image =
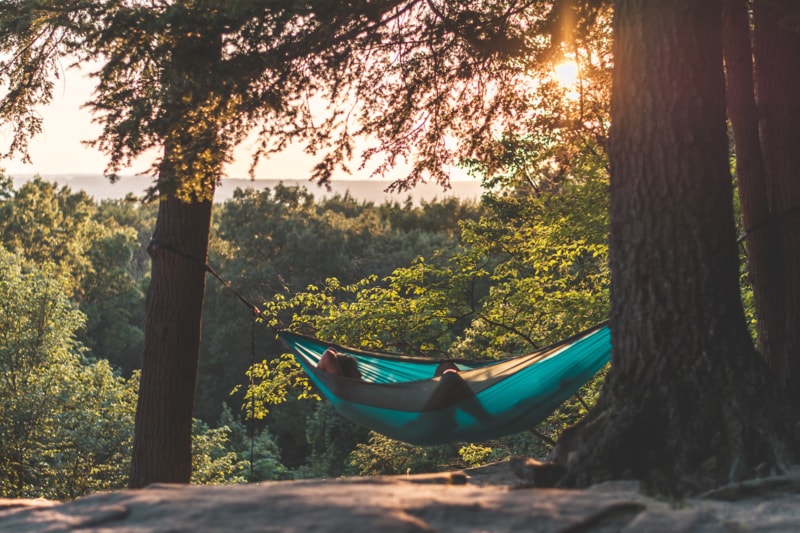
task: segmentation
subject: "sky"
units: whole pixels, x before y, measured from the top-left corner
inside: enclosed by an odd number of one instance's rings
[[[56,83],[53,100],[50,105],[37,109],[44,120],[43,131],[32,140],[30,147],[31,164],[25,164],[19,158],[0,161],[0,165],[9,174],[40,174],[44,175],[67,174],[103,174],[108,158],[99,151],[80,142],[95,139],[101,131],[101,125],[92,122],[92,115],[82,106],[93,93],[94,82],[76,69],[68,69]],[[313,165],[310,158],[297,147],[292,147],[284,153],[271,158],[267,164],[261,163],[257,171],[259,178],[284,179],[306,177]],[[233,178],[247,178],[250,161],[245,144],[237,152],[236,160],[226,168],[226,176]],[[143,158],[129,169],[124,170],[121,174],[143,174],[149,168],[149,159]],[[3,149],[7,147],[10,139],[8,131],[0,130],[0,140]]]
[[[30,147],[31,165],[25,164],[18,158],[10,160],[6,159],[0,161],[0,165],[10,174],[23,174],[39,173],[44,175],[55,174],[101,174],[105,168],[106,158],[98,151],[82,145],[80,141],[94,138],[100,131],[99,125],[91,123],[91,117],[87,110],[80,107],[92,92],[93,86],[90,79],[83,77],[77,70],[67,70],[61,79],[56,81],[53,102],[46,107],[36,109],[44,120],[42,132],[32,140]],[[0,129],[0,148],[7,148],[9,141],[9,131]]]
[[[95,139],[101,130],[101,126],[92,122],[91,114],[82,106],[92,94],[95,82],[75,69],[69,69],[57,80],[52,104],[37,110],[43,118],[43,131],[31,141],[29,153],[33,164],[24,164],[19,158],[11,160],[6,159],[0,160],[0,165],[10,176],[38,174],[45,176],[71,174],[103,174],[107,160],[106,155],[80,142]],[[256,170],[256,179],[307,179],[315,161],[298,146],[290,146],[286,151],[261,161]],[[247,178],[251,160],[247,143],[243,143],[236,151],[234,161],[225,168],[225,178]],[[142,158],[139,163],[119,173],[123,175],[143,174],[148,170],[150,160]],[[342,172],[334,175],[334,179],[365,179],[369,177],[369,170],[349,174]],[[10,141],[9,131],[0,128],[0,150],[6,150]],[[468,179],[465,173],[455,170],[452,179]],[[349,167],[356,169],[359,162],[353,162]],[[395,176],[400,177],[401,168]]]

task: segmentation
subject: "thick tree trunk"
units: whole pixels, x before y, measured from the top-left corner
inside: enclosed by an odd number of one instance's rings
[[[139,488],[155,482],[189,483],[192,471],[192,429],[199,360],[207,260],[214,192],[222,167],[230,148],[221,134],[226,118],[217,104],[214,86],[209,80],[219,68],[223,47],[221,34],[216,33],[204,34],[205,28],[201,26],[194,31],[181,33],[171,47],[171,62],[164,66],[166,76],[171,77],[169,117],[164,120],[169,129],[162,133],[164,156],[159,165],[158,191],[161,197],[153,239],[148,250],[152,259],[151,278],[145,306],[145,342],[136,417],[130,488]],[[189,8],[179,1],[177,9]]]
[[[154,482],[188,483],[191,475],[192,421],[198,365],[206,271],[203,265],[206,261],[212,208],[211,200],[189,203],[170,197],[160,202],[153,244],[148,248],[152,259],[152,274],[146,304],[145,344],[135,426],[135,437],[130,488],[140,488]],[[185,257],[167,248],[164,243],[190,257]]]
[[[778,395],[771,372],[757,354],[748,335],[738,291],[738,263],[728,162],[721,46],[721,7],[719,1],[673,0],[618,0],[615,4],[615,68],[612,98],[610,263],[612,275],[611,299],[612,367],[598,404],[581,424],[564,434],[555,460],[567,466],[563,485],[584,485],[612,478],[639,478],[650,491],[674,495],[695,492],[728,481],[761,473],[759,469],[784,469],[795,460],[798,441],[788,411]]]
[[[772,211],[771,229],[779,235],[782,257],[781,283],[784,306],[773,310],[776,316],[782,319],[786,337],[785,352],[770,359],[795,406],[800,406],[800,126],[800,34],[796,28],[788,29],[782,24],[792,22],[789,11],[798,9],[790,2],[768,2],[760,0],[753,3],[754,23],[754,48],[757,102],[761,120],[761,139],[767,172],[767,189]]]
[[[767,190],[767,179],[759,132],[759,116],[755,98],[751,39],[747,0],[723,0],[723,47],[726,67],[727,107],[735,144],[738,187],[743,223],[746,233],[746,247],[748,259],[748,271],[753,290],[757,321],[757,337],[759,350],[780,380],[784,380],[788,370],[785,350],[786,337],[782,283],[782,258],[776,225],[771,223],[771,213]]]

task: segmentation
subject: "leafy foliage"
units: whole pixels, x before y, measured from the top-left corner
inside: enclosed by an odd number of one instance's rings
[[[44,497],[59,500],[71,499],[99,490],[119,489],[127,486],[129,473],[138,380],[138,371],[128,379],[119,376],[105,359],[90,359],[76,332],[85,323],[85,317],[65,296],[69,281],[51,263],[37,267],[0,247],[0,360],[0,435],[3,445],[0,455],[0,494],[4,497]],[[240,483],[249,478],[251,453],[244,429],[229,413],[218,428],[210,428],[200,420],[194,421],[194,483]],[[253,442],[254,480],[277,479],[286,476],[277,447],[268,432],[262,430]]]
[[[531,195],[500,195],[484,197],[484,215],[479,220],[462,222],[461,244],[443,253],[434,253],[430,260],[420,258],[380,279],[374,275],[347,286],[333,278],[288,298],[278,295],[263,306],[263,316],[274,325],[290,315],[293,327],[345,345],[402,352],[447,353],[461,357],[493,358],[528,352],[606,319],[608,306],[607,221],[605,214],[607,179],[601,168],[594,174],[563,182],[558,190]],[[520,437],[467,447],[461,460],[457,448],[450,449],[450,459],[430,462],[426,451],[396,442],[394,452],[387,438],[371,436],[369,442],[352,441],[351,465],[363,473],[375,473],[381,464],[388,470],[384,473],[460,463],[478,464],[482,457],[500,458],[535,448],[543,456],[547,449]],[[289,390],[285,385],[298,377],[298,367],[281,363],[270,368],[275,373],[251,372],[254,382],[253,391],[261,391],[262,396],[249,398],[278,403]],[[602,381],[597,379],[580,393],[584,400],[571,400],[538,428],[552,439],[586,413],[585,402],[593,403]],[[294,391],[308,395],[305,384]]]
[[[222,205],[217,216],[210,262],[252,302],[274,301],[277,307],[286,296],[291,300],[293,294],[303,294],[308,286],[322,283],[328,278],[347,284],[369,276],[389,274],[395,267],[411,262],[415,257],[430,254],[436,249],[452,247],[457,237],[458,220],[476,219],[480,208],[473,203],[451,199],[446,202],[424,203],[420,205],[392,203],[377,205],[357,201],[350,196],[338,196],[317,200],[305,188],[287,187],[280,184],[273,189],[235,191],[234,198]],[[204,332],[200,370],[197,415],[207,421],[215,420],[229,391],[242,383],[246,368],[269,354],[268,361],[277,356],[281,349],[270,330],[252,325],[252,317],[224,285],[209,283],[204,318]],[[284,325],[291,320],[290,311],[280,311],[276,307],[267,313],[275,318],[270,327]]]
[[[358,0],[343,4],[326,2],[252,1],[229,2],[186,0],[165,4],[86,1],[71,3],[10,1],[0,7],[0,47],[12,53],[3,65],[9,73],[0,119],[15,125],[11,153],[27,154],[27,140],[42,128],[32,106],[50,101],[62,59],[88,64],[104,58],[95,74],[98,90],[87,103],[104,127],[95,144],[110,157],[109,171],[115,172],[141,153],[168,148],[152,167],[163,171],[155,192],[190,198],[207,198],[233,148],[255,131],[255,161],[296,141],[320,159],[311,177],[325,183],[337,167],[347,169],[358,138],[368,138],[372,144],[363,154],[364,160],[382,156],[375,172],[381,174],[399,163],[410,162],[410,175],[393,186],[402,190],[428,177],[446,186],[449,166],[474,157],[485,159],[488,137],[534,128],[528,125],[542,119],[551,102],[530,97],[541,76],[565,56],[578,61],[585,76],[604,67],[610,24],[607,2],[531,2],[527,0],[491,0],[475,3],[404,0]],[[607,41],[599,53],[588,45]],[[590,111],[590,104],[579,100],[575,105]]]
[[[290,475],[287,468],[281,461],[281,451],[272,434],[266,429],[258,430],[249,420],[246,427],[244,422],[235,417],[229,408],[225,406],[220,421],[220,427],[226,427],[230,428],[228,448],[235,452],[241,460],[242,469],[236,474],[252,482],[270,480],[288,479]]]
[[[242,477],[233,474],[243,470],[244,466],[235,452],[228,450],[226,446],[231,430],[226,426],[211,429],[200,420],[195,419],[193,430],[193,440],[192,455],[193,465],[191,483],[198,484],[240,483],[246,480]]]
[[[365,154],[389,153],[380,173],[402,158],[412,159],[413,170],[401,189],[429,174],[444,181],[441,164],[460,160],[484,179],[487,191],[481,208],[455,203],[367,206],[345,196],[316,203],[308,191],[283,187],[263,192],[239,191],[217,217],[211,260],[263,307],[268,326],[289,326],[345,344],[396,351],[490,358],[529,351],[604,319],[608,311],[607,231],[607,143],[610,48],[609,14],[604,2],[482,3],[480,13],[470,4],[427,2],[271,2],[157,4],[74,2],[67,6],[46,2],[4,2],[0,10],[0,48],[20,51],[3,59],[9,91],[0,104],[0,114],[15,130],[10,152],[25,153],[27,138],[41,127],[29,104],[50,99],[58,59],[74,52],[84,59],[101,51],[113,59],[95,73],[101,90],[90,105],[107,125],[96,144],[111,154],[110,171],[148,149],[166,147],[160,191],[197,199],[206,196],[230,150],[254,124],[260,126],[256,158],[302,138],[311,153],[327,152],[313,176],[324,182],[351,155],[354,135],[377,133],[378,145]],[[102,357],[133,373],[141,346],[141,304],[149,259],[144,251],[152,227],[153,209],[122,203],[95,204],[87,197],[37,179],[16,191],[0,172],[0,227],[3,245],[14,253],[3,255],[4,382],[19,385],[3,397],[3,443],[14,442],[2,456],[3,490],[11,494],[74,495],[123,483],[125,461],[119,455],[129,441],[129,405],[137,377],[119,379]],[[328,405],[306,402],[315,395],[294,361],[282,355],[267,331],[251,327],[235,299],[221,286],[208,294],[198,413],[220,426],[195,421],[195,483],[287,478],[289,463],[297,476],[408,472],[480,464],[516,453],[544,456],[547,447],[528,434],[457,447],[415,448],[365,431],[339,418]],[[584,414],[599,392],[601,374],[536,430],[552,438]],[[268,358],[250,366],[243,413],[260,421],[252,441],[222,401],[258,352]],[[335,104],[322,124],[309,120],[315,111],[305,103],[323,95],[337,103],[361,100],[344,114]],[[552,77],[553,63],[566,58],[578,62],[578,87],[565,87]],[[752,323],[752,294],[742,293]],[[26,261],[44,270],[40,280]]]
[[[483,465],[491,462],[494,454],[494,449],[490,447],[476,444],[468,444],[459,448],[459,455],[469,467],[474,467]]]
[[[316,408],[306,422],[306,431],[305,436],[310,448],[310,453],[306,459],[306,463],[295,469],[294,474],[295,478],[322,477],[337,477],[343,475],[354,475],[358,473],[357,469],[349,464],[349,457],[357,443],[363,442],[368,438],[369,430],[353,423],[337,414],[328,402],[318,403]]]
[[[377,433],[371,432],[367,444],[358,444],[350,457],[351,466],[356,467],[360,475],[391,475],[438,471],[453,468],[453,446],[421,447],[395,441]]]
[[[77,338],[97,356],[106,358],[129,374],[139,367],[143,336],[143,314],[144,288],[147,282],[145,271],[149,261],[144,251],[155,218],[152,209],[135,206],[132,201],[105,202],[99,205],[83,192],[73,192],[67,187],[60,187],[38,177],[21,185],[17,191],[9,187],[6,199],[0,201],[0,242],[7,249],[36,264],[51,264],[54,271],[62,275],[64,282],[62,290],[75,301],[86,318],[84,327],[76,330]]]
[[[245,406],[248,406],[247,416],[257,419],[263,419],[269,412],[266,405],[278,405],[286,402],[287,397],[291,392],[300,399],[314,399],[319,401],[320,397],[313,391],[309,380],[293,357],[289,354],[283,354],[279,358],[254,364],[248,369],[247,374],[254,386],[249,387],[244,397]]]
[[[341,344],[407,353],[440,354],[469,358],[495,358],[524,353],[553,342],[606,319],[609,299],[608,246],[608,166],[605,153],[608,124],[608,99],[610,64],[609,18],[601,7],[590,16],[601,24],[585,27],[567,51],[579,65],[581,76],[579,89],[558,86],[547,63],[527,71],[530,82],[524,105],[543,111],[519,120],[523,133],[507,132],[493,140],[474,145],[481,156],[466,161],[471,171],[484,177],[485,188],[481,218],[460,221],[458,244],[413,260],[382,277],[376,275],[349,282],[334,277],[288,297],[278,295],[264,305],[265,316],[275,325],[291,318],[291,327]],[[583,389],[580,400],[569,400],[537,429],[545,441],[527,433],[487,443],[466,444],[461,458],[451,449],[451,461],[473,464],[518,453],[545,455],[549,444],[566,427],[579,419],[596,397],[603,379],[597,379]],[[354,442],[350,467],[362,465],[361,472],[396,471],[410,466],[401,458],[426,456],[424,451],[374,435],[368,441]],[[565,52],[550,49],[554,60]]]
[[[123,487],[128,472],[138,376],[126,380],[115,375],[106,361],[89,362],[84,357],[84,349],[76,338],[76,330],[85,322],[82,314],[71,305],[65,294],[67,280],[57,275],[53,267],[33,268],[22,259],[0,248],[0,313],[2,336],[0,340],[0,413],[0,436],[4,445],[0,457],[0,492],[7,497],[47,497],[57,499],[73,498],[91,491]]]

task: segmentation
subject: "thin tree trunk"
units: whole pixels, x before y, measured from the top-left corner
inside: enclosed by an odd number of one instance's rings
[[[795,405],[800,407],[800,126],[800,34],[794,29],[786,29],[782,24],[792,4],[759,0],[753,3],[754,23],[754,48],[757,102],[761,120],[761,139],[768,177],[767,186],[773,215],[770,224],[779,237],[782,255],[782,276],[780,280],[784,303],[783,308],[774,310],[776,316],[782,317],[786,338],[785,353],[779,364],[782,380]]]
[[[206,273],[204,266],[207,256],[212,206],[211,200],[189,203],[170,197],[160,202],[153,244],[148,248],[152,261],[152,274],[146,302],[145,344],[135,426],[135,437],[130,488],[140,488],[155,482],[189,483],[191,474],[192,422],[199,356],[199,348]],[[195,259],[189,259],[158,244],[164,243]]]
[[[785,349],[785,329],[782,281],[783,277],[781,250],[776,226],[772,222],[767,190],[767,179],[759,132],[759,116],[755,98],[751,39],[747,0],[723,0],[723,47],[726,67],[727,107],[735,144],[737,176],[743,223],[746,233],[746,245],[749,277],[753,288],[757,322],[757,342],[760,351],[781,382],[785,382],[788,371]]]
[[[652,491],[672,495],[689,493],[756,474],[759,468],[785,469],[796,459],[797,435],[770,371],[752,347],[739,297],[737,250],[728,159],[721,46],[721,7],[719,1],[673,0],[618,0],[615,4],[615,68],[612,97],[610,263],[612,275],[611,310],[612,366],[598,404],[581,424],[566,432],[555,459],[568,468],[561,484],[584,485],[612,478],[636,478]]]

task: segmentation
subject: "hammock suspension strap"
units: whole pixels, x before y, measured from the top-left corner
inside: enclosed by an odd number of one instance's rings
[[[256,305],[252,303],[233,287],[231,283],[222,277],[206,262],[199,258],[185,252],[165,242],[160,240],[153,236],[151,239],[151,245],[160,247],[195,263],[216,278],[225,288],[233,293],[240,301],[246,305],[253,315],[257,317],[261,316],[261,311]]]
[[[251,368],[255,363],[255,331],[256,319],[261,316],[261,312],[259,308],[253,304],[232,286],[230,282],[222,277],[206,262],[171,245],[160,240],[153,236],[150,241],[151,246],[158,246],[197,264],[217,279],[225,288],[233,293],[241,302],[245,304],[253,315],[253,319],[251,325]],[[254,482],[254,458],[255,420],[255,405],[254,400],[251,396],[250,403],[250,421],[248,429],[250,442],[250,461],[249,482]],[[253,379],[251,375],[250,380],[250,388],[254,385]]]

